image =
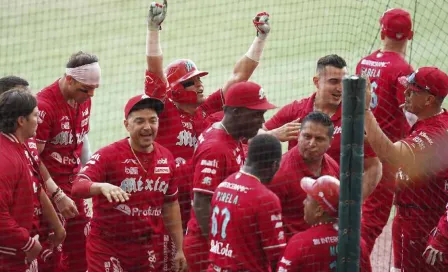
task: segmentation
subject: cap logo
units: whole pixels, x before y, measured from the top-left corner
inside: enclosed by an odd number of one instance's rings
[[[194,68],[194,64],[188,61],[184,63],[186,64],[185,65],[187,72],[189,72]]]
[[[264,88],[260,88],[259,93],[259,99],[261,100],[265,98],[266,97],[263,89]]]

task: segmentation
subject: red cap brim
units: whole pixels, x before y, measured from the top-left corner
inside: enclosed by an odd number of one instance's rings
[[[208,72],[200,71],[197,70],[190,74],[188,74],[183,78],[182,78],[177,82],[183,82],[188,80],[192,78],[197,76],[202,77],[208,75]]]
[[[278,107],[272,104],[267,101],[259,104],[257,104],[246,106],[243,107],[254,110],[268,110],[277,108]]]

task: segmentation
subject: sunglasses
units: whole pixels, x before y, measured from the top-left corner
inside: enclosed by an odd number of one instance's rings
[[[195,85],[195,81],[196,80],[192,79],[181,83],[184,88],[189,88],[187,87],[193,86]],[[198,81],[201,82],[203,82],[199,79],[201,78],[197,78]]]
[[[427,88],[421,86],[418,84],[417,83],[415,77],[416,79],[416,72],[413,72],[412,74],[407,77],[407,80],[408,84],[411,84],[415,86],[421,90],[423,91],[430,92],[430,91],[426,89]]]

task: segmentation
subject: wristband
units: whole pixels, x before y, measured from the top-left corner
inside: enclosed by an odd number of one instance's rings
[[[258,37],[256,37],[253,42],[251,46],[246,54],[247,57],[257,62],[259,62],[260,59],[265,45],[266,40],[261,39]]]

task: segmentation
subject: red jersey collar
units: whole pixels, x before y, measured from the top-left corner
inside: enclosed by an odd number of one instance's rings
[[[315,176],[309,169],[299,152],[298,145],[297,145],[292,149],[295,155],[294,156],[293,161],[297,162],[297,168],[298,170],[303,172],[303,176],[307,177],[316,178],[320,177],[321,176],[329,174],[330,175],[331,170],[330,172],[328,161],[328,155],[324,154],[322,161],[321,172],[319,176]]]
[[[5,133],[1,132],[1,134],[5,136],[5,138],[6,138],[12,142],[16,143],[20,143],[20,142],[16,136],[14,134],[10,133]]]
[[[308,100],[305,106],[306,112],[307,114],[314,111],[314,104],[317,93],[315,91],[308,99]],[[342,102],[341,102],[338,107],[336,111],[331,117],[331,119],[333,122],[338,120],[341,119],[342,115]]]

